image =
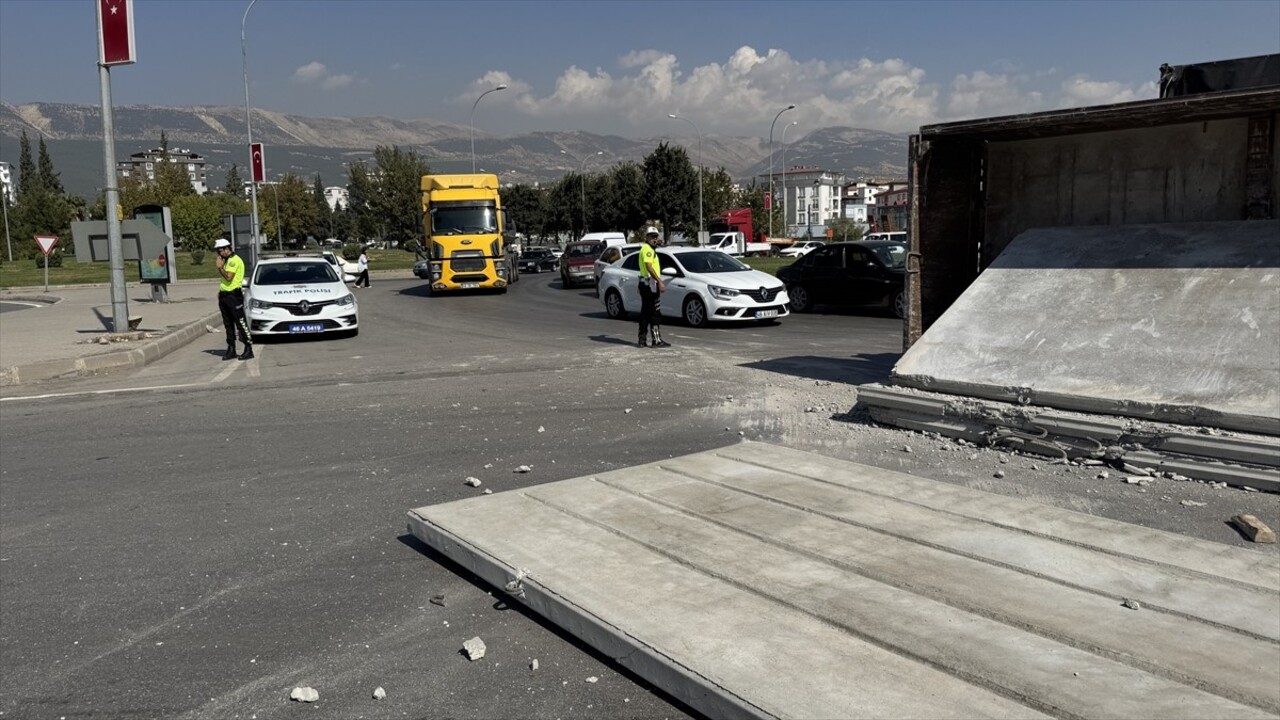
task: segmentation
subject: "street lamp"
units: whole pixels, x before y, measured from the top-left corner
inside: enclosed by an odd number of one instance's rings
[[[250,253],[251,264],[256,263],[256,248],[259,231],[259,215],[256,182],[253,181],[253,169],[255,165],[253,155],[253,146],[251,126],[251,117],[247,63],[246,28],[247,16],[257,0],[251,0],[242,18],[242,65],[245,95],[246,127],[249,146],[249,165],[251,177],[251,230]],[[233,236],[234,234],[234,217],[233,219]]]
[[[784,223],[784,233],[789,233],[788,227],[789,221],[787,187],[787,179],[788,165],[786,160],[788,147],[785,140],[787,132],[791,126],[797,125],[799,121],[792,121],[784,127],[782,134],[781,142],[783,145],[783,189],[784,211],[783,215]]]
[[[679,116],[675,114],[669,114],[668,118],[682,120],[693,126],[698,137],[699,159],[699,170],[698,174],[699,186],[699,234],[705,229],[703,209],[703,166],[702,143],[700,131],[694,122],[687,118]],[[700,236],[698,241],[701,242]]]
[[[773,208],[773,153],[772,144],[773,132],[776,122],[780,115],[790,110],[795,109],[796,104],[789,104],[787,107],[779,111],[771,124],[769,136],[769,148],[770,166],[768,191],[770,195],[770,210],[769,214],[770,224],[770,236],[772,239],[773,233],[773,219],[774,215]]]
[[[580,163],[580,177],[581,199],[581,217],[583,224],[583,228],[584,234],[587,230],[585,215],[585,162],[593,156],[590,155],[583,157]],[[566,151],[562,149],[560,153],[572,158],[578,159]],[[603,155],[603,151],[597,151],[594,156],[599,156]]]
[[[506,89],[508,86],[504,83],[482,93],[473,104],[469,118],[472,164],[472,174],[476,173],[476,165],[474,135],[474,125],[473,121],[475,109],[479,102],[485,95],[498,91]]]

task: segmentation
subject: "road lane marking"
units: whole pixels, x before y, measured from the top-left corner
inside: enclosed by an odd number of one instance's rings
[[[176,389],[203,386],[207,383],[183,383],[185,384],[163,385],[86,391],[57,393],[51,393],[31,396],[9,397],[0,398],[0,402],[49,399],[93,395],[117,394],[121,393]]]

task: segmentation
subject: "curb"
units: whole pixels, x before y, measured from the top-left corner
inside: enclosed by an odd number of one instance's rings
[[[157,338],[145,342],[134,348],[78,358],[53,360],[0,369],[0,387],[16,385],[50,379],[73,374],[90,374],[123,368],[144,366],[161,358],[207,334],[206,325],[221,323],[221,313],[213,313]]]

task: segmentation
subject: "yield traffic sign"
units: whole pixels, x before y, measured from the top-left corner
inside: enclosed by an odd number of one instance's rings
[[[35,236],[35,240],[45,256],[48,256],[59,241],[59,238],[55,236]]]

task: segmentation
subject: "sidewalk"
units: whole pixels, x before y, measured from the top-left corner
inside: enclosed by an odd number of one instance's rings
[[[87,374],[109,370],[147,365],[208,333],[207,325],[222,333],[222,321],[216,304],[217,280],[191,280],[170,284],[167,303],[152,302],[150,286],[133,281],[126,284],[129,317],[142,319],[135,332],[126,333],[110,342],[113,311],[110,288],[107,284],[83,286],[55,286],[45,292],[42,286],[0,290],[0,303],[31,303],[37,307],[0,313],[0,386],[23,384],[70,375]],[[371,272],[374,280],[411,277],[409,271]]]

